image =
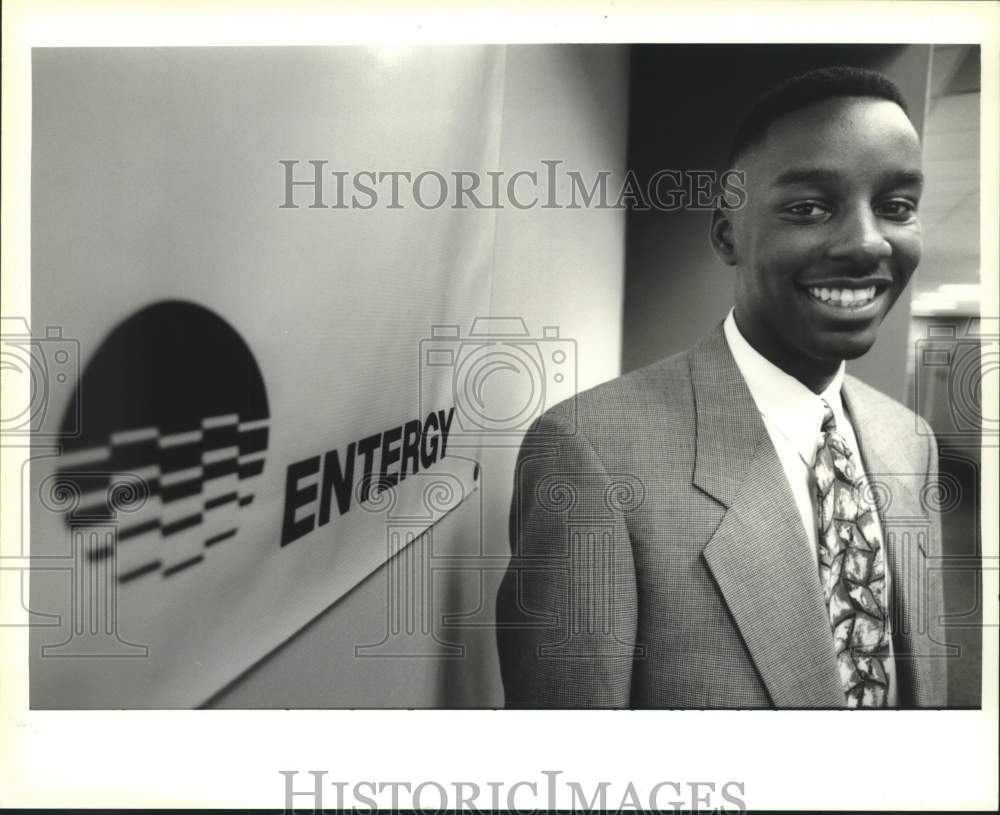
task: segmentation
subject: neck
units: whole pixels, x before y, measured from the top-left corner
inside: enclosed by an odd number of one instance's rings
[[[786,345],[782,345],[773,333],[741,318],[738,312],[733,314],[739,331],[751,346],[767,360],[817,394],[822,393],[832,382],[840,369],[841,361],[810,358],[799,354],[790,354]]]

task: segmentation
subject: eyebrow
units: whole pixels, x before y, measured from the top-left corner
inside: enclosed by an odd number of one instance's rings
[[[833,184],[839,180],[840,175],[837,171],[819,168],[787,169],[775,179],[772,186],[778,186],[798,184]],[[914,185],[921,186],[924,180],[923,172],[917,170],[895,170],[886,175],[885,181],[894,186]]]

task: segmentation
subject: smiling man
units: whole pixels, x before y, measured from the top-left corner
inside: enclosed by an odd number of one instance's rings
[[[847,67],[816,70],[790,80],[760,99],[736,134],[729,165],[746,173],[746,203],[741,209],[714,212],[710,241],[720,259],[735,270],[735,305],[723,322],[690,350],[591,390],[547,412],[527,435],[518,461],[510,522],[512,557],[497,599],[497,636],[507,706],[576,707],[937,707],[946,704],[945,669],[939,649],[926,632],[943,611],[939,574],[939,521],[926,498],[937,482],[937,450],[930,429],[908,409],[847,375],[843,363],[870,350],[881,323],[907,284],[920,258],[920,143],[897,86],[881,74]]]

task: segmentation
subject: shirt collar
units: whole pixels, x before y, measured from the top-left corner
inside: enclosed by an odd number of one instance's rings
[[[812,463],[818,444],[824,411],[823,400],[830,404],[839,427],[845,427],[847,421],[841,397],[845,365],[841,364],[829,386],[821,394],[816,394],[796,379],[779,368],[763,356],[744,338],[735,321],[733,308],[724,320],[724,333],[735,362],[746,383],[759,411],[793,446],[805,462]]]

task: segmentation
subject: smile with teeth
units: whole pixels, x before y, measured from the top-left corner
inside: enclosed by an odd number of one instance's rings
[[[870,286],[866,288],[858,289],[843,288],[839,289],[831,288],[809,287],[808,291],[813,298],[827,304],[846,309],[855,309],[863,307],[872,302],[876,293],[876,286]]]

